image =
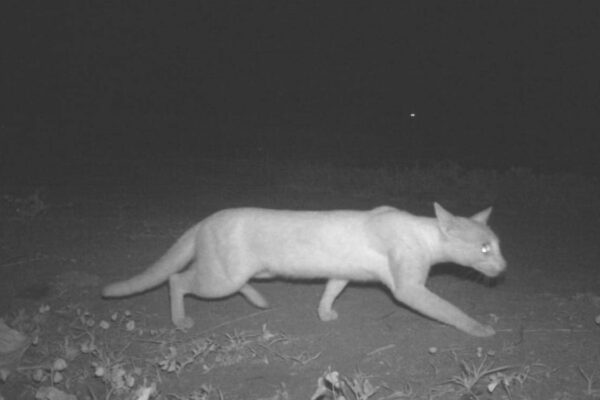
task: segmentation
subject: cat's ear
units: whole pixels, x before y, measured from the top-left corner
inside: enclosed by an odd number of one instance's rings
[[[449,212],[436,202],[434,202],[435,215],[438,221],[439,226],[441,230],[444,234],[448,234],[451,230],[454,222],[455,217]]]
[[[490,207],[472,216],[471,219],[475,221],[483,224],[487,224],[487,222],[490,216],[492,211],[492,207]]]

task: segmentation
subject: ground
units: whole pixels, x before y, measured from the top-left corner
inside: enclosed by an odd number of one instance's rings
[[[593,179],[574,176],[543,176],[523,169],[500,172],[463,170],[452,164],[424,167],[341,167],[328,164],[289,164],[264,160],[174,160],[169,164],[153,168],[143,163],[95,165],[72,175],[60,174],[24,184],[18,179],[2,188],[0,282],[0,315],[9,326],[23,333],[32,342],[17,361],[0,360],[4,381],[0,386],[0,398],[13,399],[54,398],[40,395],[39,387],[54,388],[82,399],[144,399],[144,389],[156,385],[157,397],[173,399],[339,399],[563,399],[600,399],[600,328],[595,320],[600,314],[598,229],[598,183]],[[424,317],[395,302],[385,288],[376,284],[348,286],[335,303],[340,319],[327,323],[319,321],[316,311],[324,282],[263,281],[255,285],[269,300],[272,308],[258,311],[239,295],[220,300],[186,299],[186,311],[197,323],[189,332],[176,331],[170,323],[167,286],[124,299],[106,300],[100,297],[101,285],[136,274],[158,258],[186,228],[218,209],[236,206],[256,206],[297,209],[369,208],[386,204],[432,217],[434,199],[456,214],[471,215],[492,204],[494,208],[490,224],[500,238],[508,269],[503,279],[493,282],[454,264],[435,267],[427,286],[480,321],[493,325],[497,333],[491,338],[475,338]]]

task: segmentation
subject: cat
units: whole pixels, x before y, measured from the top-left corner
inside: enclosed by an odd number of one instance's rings
[[[487,224],[492,208],[488,208],[468,218],[453,215],[434,202],[435,218],[418,216],[385,205],[369,211],[340,210],[328,211],[298,211],[245,208],[226,209],[212,214],[187,231],[158,261],[142,273],[127,280],[110,284],[103,289],[103,297],[121,297],[148,290],[169,279],[171,315],[175,327],[188,330],[195,323],[184,312],[184,296],[189,293],[205,298],[220,298],[239,292],[251,303],[260,308],[268,307],[267,300],[247,282],[254,278],[324,278],[328,280],[318,307],[318,315],[322,321],[331,321],[339,316],[331,305],[350,281],[381,281],[397,300],[428,317],[455,327],[473,336],[485,337],[495,334],[494,328],[479,323],[450,303],[428,290],[425,285],[431,266],[438,263],[450,262],[470,267],[490,277],[499,276],[506,268],[497,237]]]

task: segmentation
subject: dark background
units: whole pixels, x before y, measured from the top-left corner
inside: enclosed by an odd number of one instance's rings
[[[449,159],[468,167],[503,168],[522,166],[537,170],[593,173],[598,164],[600,108],[600,6],[597,2],[511,1],[288,2],[284,1],[110,2],[15,2],[2,6],[1,144],[2,167],[74,164],[82,160],[115,161],[139,158],[158,163],[162,160],[210,157],[267,157],[271,159],[311,159],[356,164],[409,163]]]

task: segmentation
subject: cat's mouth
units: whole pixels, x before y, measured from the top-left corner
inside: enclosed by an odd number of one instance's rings
[[[502,260],[496,260],[493,262],[488,261],[475,265],[474,268],[479,271],[485,275],[489,277],[497,277],[501,275],[506,269],[506,262],[503,258]]]

